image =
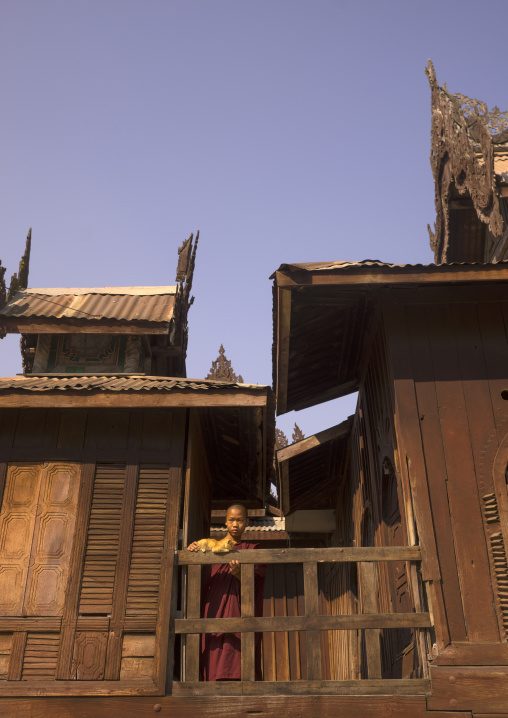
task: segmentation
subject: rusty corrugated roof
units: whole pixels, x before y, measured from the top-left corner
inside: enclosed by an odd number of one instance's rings
[[[79,391],[96,390],[109,391],[158,391],[224,389],[229,390],[250,390],[254,388],[265,389],[266,387],[260,385],[244,384],[237,384],[207,380],[149,376],[85,376],[81,375],[57,376],[44,376],[32,377],[28,376],[0,378],[0,392],[11,391],[21,391],[40,392],[61,390],[66,391],[70,390]]]
[[[0,310],[0,317],[21,319],[31,319],[48,318],[60,320],[67,319],[93,321],[107,320],[167,323],[173,318],[174,306],[177,287],[173,286],[164,287],[115,287],[93,288],[57,288],[53,289],[41,288],[28,289],[17,292],[13,299]]]

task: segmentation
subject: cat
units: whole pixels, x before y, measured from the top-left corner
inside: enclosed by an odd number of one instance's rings
[[[210,538],[197,541],[201,551],[204,552],[210,551],[214,553],[226,553],[232,550],[235,546],[235,542],[231,539],[227,537],[221,540],[217,540]]]

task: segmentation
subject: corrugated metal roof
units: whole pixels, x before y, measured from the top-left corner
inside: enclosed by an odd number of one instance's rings
[[[376,267],[393,270],[420,271],[423,269],[431,271],[442,272],[448,271],[454,267],[461,267],[465,268],[482,266],[486,269],[499,267],[501,265],[508,265],[508,259],[498,263],[478,263],[454,262],[438,264],[431,263],[427,264],[396,264],[367,259],[360,261],[340,261],[297,263],[283,263],[277,271],[283,272],[304,270],[309,271],[343,270],[368,267]]]
[[[0,310],[0,316],[16,318],[47,318],[64,320],[66,319],[95,321],[104,320],[156,322],[169,322],[173,317],[176,287],[129,287],[34,289],[21,290]]]
[[[245,528],[245,533],[258,532],[258,531],[267,532],[276,532],[285,531],[285,517],[264,517],[262,518],[249,518],[249,525]],[[211,533],[224,533],[226,530],[224,524],[213,524],[210,529]]]
[[[114,391],[156,391],[224,389],[241,391],[256,388],[265,389],[266,387],[260,385],[244,384],[235,384],[210,380],[189,379],[145,376],[86,376],[82,375],[32,377],[28,376],[0,378],[0,392],[7,391],[23,391],[40,392],[62,390],[87,391],[91,390]]]

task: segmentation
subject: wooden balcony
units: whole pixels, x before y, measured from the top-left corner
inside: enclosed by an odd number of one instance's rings
[[[380,630],[391,628],[418,628],[421,639],[425,630],[431,627],[430,614],[422,611],[419,599],[415,601],[415,611],[410,613],[377,613],[376,562],[406,561],[413,584],[418,583],[417,566],[421,559],[420,547],[354,547],[348,548],[265,549],[245,551],[223,555],[196,553],[185,550],[177,552],[177,560],[180,566],[186,566],[186,602],[183,613],[185,617],[174,619],[174,632],[185,636],[184,680],[173,682],[171,693],[175,696],[238,695],[250,696],[263,695],[412,695],[429,693],[430,681],[426,678],[382,679],[381,674]],[[254,617],[254,563],[263,564],[302,564],[303,572],[305,614],[296,616]],[[294,631],[305,632],[306,646],[307,680],[283,681],[255,681],[255,632],[289,632]],[[364,630],[368,678],[358,680],[322,681],[320,632],[331,630]],[[229,563],[233,557],[241,562],[241,618],[200,618],[201,566],[206,564]],[[363,612],[345,615],[320,615],[319,608],[318,563],[356,562],[361,579]],[[199,680],[199,656],[200,634],[213,632],[241,633],[241,681],[208,683]],[[419,640],[420,649],[424,655],[424,641]],[[418,586],[413,586],[413,591],[419,596]]]

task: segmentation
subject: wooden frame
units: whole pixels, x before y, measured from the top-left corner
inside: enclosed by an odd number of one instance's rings
[[[177,552],[178,564],[187,567],[187,598],[186,618],[174,619],[174,633],[187,635],[186,669],[184,682],[173,682],[171,691],[175,695],[245,695],[345,693],[356,692],[358,686],[367,691],[396,693],[427,692],[431,684],[425,679],[381,680],[379,629],[409,627],[424,629],[432,626],[429,612],[381,614],[377,612],[377,591],[375,567],[377,561],[409,561],[413,563],[421,559],[419,547],[369,547],[349,548],[252,550],[241,553],[241,598],[242,614],[240,618],[199,618],[202,565],[230,563],[233,554],[224,555],[184,551]],[[254,617],[254,563],[303,564],[305,603],[305,616]],[[306,631],[308,680],[292,682],[254,682],[254,634],[260,632]],[[366,607],[369,613],[346,615],[319,615],[317,565],[324,562],[358,562],[365,577]],[[365,629],[368,659],[369,679],[357,681],[322,681],[321,673],[320,631]],[[229,633],[241,633],[242,642],[241,682],[216,684],[199,682],[199,634],[223,631]]]

